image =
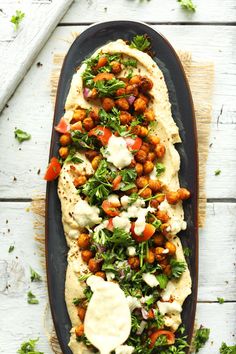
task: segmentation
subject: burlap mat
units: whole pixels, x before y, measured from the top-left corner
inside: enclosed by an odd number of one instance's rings
[[[208,153],[212,106],[212,99],[214,79],[214,67],[213,63],[204,61],[197,61],[193,59],[191,53],[188,52],[178,51],[179,57],[182,63],[190,85],[194,103],[197,127],[198,139],[199,165],[199,227],[203,227],[205,220],[206,206],[205,183],[205,170]],[[35,238],[38,244],[43,267],[45,270],[45,250],[44,245],[45,237],[44,232],[45,210],[45,196],[35,197],[32,203],[32,210],[36,217],[34,225],[36,234]],[[45,328],[52,350],[56,354],[62,354],[51,318],[49,307],[48,305],[45,310],[44,319]],[[56,93],[61,67],[66,53],[58,53],[54,55],[53,62],[54,66],[51,77],[51,96],[54,104]],[[73,40],[79,35],[76,33],[72,33]],[[72,42],[71,38],[68,42]]]

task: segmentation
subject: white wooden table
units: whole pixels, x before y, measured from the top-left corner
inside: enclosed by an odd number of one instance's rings
[[[40,337],[38,349],[46,354],[52,354],[42,323],[44,309],[47,302],[47,292],[45,283],[30,283],[29,266],[43,273],[40,263],[40,259],[34,239],[33,216],[28,210],[32,197],[36,193],[45,192],[45,184],[42,178],[47,164],[53,113],[53,108],[50,95],[50,77],[53,66],[52,61],[54,53],[64,52],[70,47],[66,40],[72,31],[81,32],[92,22],[114,19],[126,19],[141,20],[150,23],[167,37],[175,47],[192,51],[194,57],[214,60],[216,74],[214,96],[212,129],[210,141],[211,145],[207,167],[207,216],[206,225],[200,232],[200,272],[197,317],[198,324],[211,328],[210,340],[200,353],[207,354],[217,354],[222,341],[232,344],[236,342],[236,170],[236,21],[236,7],[235,0],[195,0],[198,7],[195,14],[190,14],[183,11],[175,0],[153,0],[149,1],[129,0],[76,0],[50,38],[1,115],[0,120],[0,253],[0,354],[15,354],[23,340]],[[15,126],[32,134],[32,139],[20,145],[14,138]],[[27,293],[30,288],[40,301],[39,305],[27,305]],[[220,305],[217,301],[217,297],[224,297],[225,303]],[[9,245],[15,245],[15,250],[8,254]],[[222,171],[218,177],[214,173],[218,168]],[[37,67],[36,62],[41,62],[43,66]]]

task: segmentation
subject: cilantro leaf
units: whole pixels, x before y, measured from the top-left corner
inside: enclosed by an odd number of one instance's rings
[[[200,326],[200,327],[196,332],[194,340],[193,345],[195,349],[196,353],[198,353],[200,349],[204,346],[207,341],[208,341],[210,333],[210,329],[206,328],[205,328],[202,326]]]
[[[33,294],[30,290],[27,294],[28,297],[27,302],[30,304],[38,304],[39,302],[34,294]]]
[[[31,135],[26,132],[25,132],[20,129],[16,129],[14,133],[15,134],[15,138],[21,143],[24,141],[29,140],[31,139]]]
[[[32,268],[30,267],[31,278],[31,282],[38,282],[42,281],[42,277]]]
[[[180,278],[184,271],[185,271],[186,267],[186,263],[183,261],[178,261],[172,258],[170,262],[172,272],[172,276],[175,278]]]
[[[219,304],[223,304],[225,302],[224,298],[217,297],[217,301],[218,299]]]
[[[168,277],[164,274],[159,274],[158,276],[157,274],[157,279],[159,283],[159,285],[161,289],[165,289],[167,285],[168,281]]]
[[[16,14],[12,16],[10,22],[14,24],[14,27],[15,31],[18,30],[20,23],[23,19],[25,17],[25,13],[21,12],[23,11],[17,10],[16,9]]]
[[[191,249],[187,247],[183,248],[184,255],[187,257],[189,257],[191,254]]]
[[[236,354],[236,345],[230,346],[229,346],[225,343],[223,342],[220,348],[220,354]]]
[[[130,59],[125,59],[120,62],[124,65],[124,66],[129,67],[129,66],[137,68],[137,61],[136,59],[128,58]]]
[[[196,11],[196,5],[191,1],[193,0],[177,0],[180,4],[183,9],[194,12]]]
[[[11,245],[8,250],[8,253],[10,253],[14,251],[15,246],[13,245]]]
[[[138,35],[134,36],[132,41],[131,42],[130,46],[131,48],[135,48],[141,51],[144,51],[150,48],[151,44],[149,40],[148,40],[146,35]]]
[[[100,97],[105,97],[113,95],[118,89],[123,88],[125,87],[125,83],[122,81],[115,78],[110,79],[112,80],[100,80],[96,82],[95,82],[94,86],[98,91],[99,98]]]
[[[19,354],[45,354],[42,352],[36,351],[35,349],[36,343],[37,343],[39,339],[34,339],[36,340],[31,339],[27,342],[24,342],[21,346],[19,350],[16,352]]]
[[[156,166],[156,175],[157,177],[161,175],[161,174],[165,172],[165,167],[163,163],[157,163]]]

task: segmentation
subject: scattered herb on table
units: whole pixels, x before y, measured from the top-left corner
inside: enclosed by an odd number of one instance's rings
[[[33,269],[30,267],[31,278],[31,282],[37,282],[42,281],[42,277]]]
[[[14,250],[15,246],[13,245],[11,245],[8,250],[8,253],[12,253]]]
[[[150,48],[151,44],[151,43],[147,38],[147,36],[143,35],[138,35],[134,36],[131,42],[130,46],[131,48],[135,48],[141,51],[145,51]]]
[[[36,340],[30,339],[29,340],[29,341],[22,344],[20,348],[17,352],[19,354],[45,354],[42,352],[38,352],[40,351],[35,350],[36,344],[37,343],[39,339],[34,339]]]
[[[223,342],[220,348],[220,354],[236,354],[236,345],[230,346],[229,346],[225,343]]]
[[[31,139],[31,135],[26,132],[25,132],[20,129],[16,129],[14,133],[15,133],[15,137],[21,144],[24,141],[29,140]]]
[[[221,174],[221,170],[219,169],[217,170],[215,170],[215,176],[217,176]]]
[[[14,24],[14,28],[16,32],[17,31],[21,22],[25,16],[25,13],[21,12],[23,11],[17,10],[16,11],[15,15],[12,16],[10,22]]]
[[[194,12],[196,11],[196,5],[191,1],[193,0],[177,0],[180,4],[183,9]]]
[[[27,293],[28,299],[27,297],[27,302],[30,304],[38,304],[39,302],[35,295],[30,291]]]
[[[217,297],[217,302],[218,300],[219,304],[223,304],[225,302],[224,298]]]
[[[208,341],[210,333],[210,329],[209,328],[205,328],[202,326],[200,326],[200,327],[196,332],[193,344],[194,348],[196,352],[197,353],[198,353],[200,349],[204,346],[207,341]]]

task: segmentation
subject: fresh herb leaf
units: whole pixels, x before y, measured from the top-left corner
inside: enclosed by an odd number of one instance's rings
[[[204,346],[207,341],[208,341],[210,333],[210,329],[206,328],[205,328],[202,326],[200,326],[200,327],[196,332],[194,340],[193,345],[195,349],[196,353],[198,353],[200,349]]]
[[[158,310],[159,309],[153,309],[154,314],[155,318],[155,322],[157,329],[163,328],[164,324],[164,315],[161,314]]]
[[[172,258],[170,262],[172,272],[172,276],[175,278],[180,278],[184,271],[185,271],[186,267],[186,263],[183,261],[177,261],[176,259]]]
[[[219,304],[223,304],[225,302],[224,298],[217,297],[217,302],[218,300]]]
[[[160,335],[157,339],[154,345],[154,348],[158,348],[158,347],[167,345],[167,337],[164,335]]]
[[[39,302],[34,294],[33,294],[30,290],[27,294],[28,297],[27,302],[30,304],[38,304]]]
[[[17,31],[19,27],[20,23],[23,19],[25,17],[25,13],[21,12],[23,11],[17,10],[16,11],[15,15],[12,16],[10,22],[14,24],[14,28],[16,32]]]
[[[184,255],[188,257],[191,255],[191,249],[187,247],[186,247],[184,248],[183,249]]]
[[[82,163],[84,160],[74,155],[76,155],[76,150],[75,148],[71,148],[68,156],[65,160],[65,162],[70,162],[78,164],[76,163]]]
[[[42,281],[42,277],[34,270],[32,270],[34,269],[30,267],[31,278],[31,282],[38,282]]]
[[[220,354],[236,354],[236,345],[230,346],[229,346],[225,343],[223,342],[220,348]]]
[[[135,36],[134,36],[132,41],[131,42],[130,46],[131,48],[135,48],[141,51],[144,51],[150,48],[151,44],[149,40],[148,41],[147,36],[143,35],[137,35]]]
[[[87,300],[90,301],[93,294],[93,293],[89,286],[87,286],[84,290],[84,294]]]
[[[157,163],[156,166],[156,175],[157,177],[161,175],[161,174],[165,172],[165,167],[163,163]]]
[[[193,0],[177,0],[180,4],[183,9],[194,12],[196,11],[196,5],[191,1]]]
[[[219,169],[215,171],[215,176],[217,176],[221,174],[221,170]]]
[[[36,344],[37,343],[39,339],[34,339],[36,340],[31,339],[27,342],[25,342],[21,345],[20,349],[16,352],[19,354],[43,354],[45,353],[41,352],[35,350]]]
[[[165,289],[167,285],[168,281],[168,277],[164,274],[159,274],[158,276],[157,274],[157,279],[159,283],[159,285],[161,289]]]
[[[21,143],[24,141],[29,140],[31,139],[31,135],[26,132],[25,132],[20,129],[16,129],[14,133],[15,134],[15,138]]]
[[[78,298],[74,298],[73,301],[72,301],[75,306],[78,306],[82,301],[83,303],[83,299]]]
[[[125,83],[122,81],[115,78],[114,78],[110,80],[100,80],[96,82],[95,82],[94,86],[98,91],[98,93],[99,97],[103,97],[112,96],[118,89],[123,88],[125,87]]]
[[[137,201],[139,197],[138,193],[132,193],[129,197],[129,201],[128,205],[130,206],[131,205]]]
[[[129,66],[137,68],[137,61],[136,59],[128,58],[130,59],[125,59],[120,62],[124,65],[124,66],[129,67]]]
[[[87,133],[84,133],[78,130],[71,132],[71,135],[73,143],[77,148],[88,149],[93,149],[95,148],[96,140],[94,137],[89,137]]]
[[[11,245],[8,250],[8,253],[10,253],[14,251],[15,246],[13,245]]]
[[[84,281],[88,279],[92,274],[93,273],[88,273],[78,276],[78,280],[80,281]]]
[[[120,171],[120,175],[122,176],[122,182],[125,184],[123,185],[125,186],[121,187],[121,191],[126,191],[135,187],[136,186],[134,182],[135,181],[137,177],[137,173],[135,169],[125,169]]]

